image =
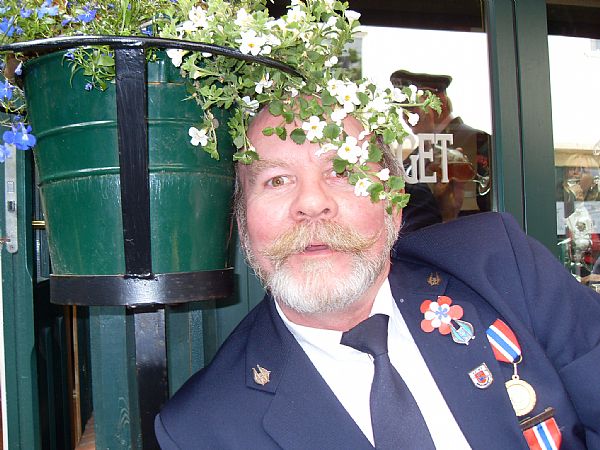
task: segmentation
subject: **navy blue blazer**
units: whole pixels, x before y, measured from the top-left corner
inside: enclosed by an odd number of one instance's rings
[[[474,450],[528,449],[504,386],[512,374],[512,365],[496,362],[484,331],[499,317],[515,331],[522,348],[523,358],[518,374],[535,388],[538,400],[532,416],[551,406],[563,436],[563,449],[600,449],[600,385],[596,378],[600,370],[600,296],[577,282],[542,245],[524,235],[509,215],[491,213],[477,215],[421,230],[401,238],[395,248],[389,280],[394,298],[430,370],[467,440]],[[339,402],[278,316],[271,298],[267,297],[240,324],[224,344],[210,365],[193,376],[171,399],[156,418],[156,434],[163,449],[373,449],[369,442]],[[465,309],[463,319],[473,324],[476,338],[467,346],[455,344],[450,337],[422,331],[420,305],[426,299],[434,300],[443,293]],[[485,361],[495,380],[487,389],[476,389],[467,373]],[[252,371],[257,364],[271,371],[269,383],[261,386],[254,381]],[[441,283],[432,287],[427,281],[430,275],[438,273]],[[466,242],[478,244],[475,252]]]

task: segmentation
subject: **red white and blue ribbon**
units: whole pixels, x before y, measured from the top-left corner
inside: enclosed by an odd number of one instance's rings
[[[521,358],[521,349],[517,339],[513,331],[500,319],[497,319],[486,331],[487,337],[492,347],[495,357],[499,361],[509,363],[515,363]]]
[[[543,422],[523,431],[523,433],[530,449],[531,450],[556,450],[560,449],[562,438],[561,433],[554,418],[552,417]]]

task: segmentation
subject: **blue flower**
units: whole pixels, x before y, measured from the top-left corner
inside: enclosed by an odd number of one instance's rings
[[[3,84],[1,82],[0,85],[0,98],[4,99],[9,100],[12,98],[14,86],[10,84],[8,80],[5,80]]]
[[[14,18],[9,18],[11,19],[4,17],[0,22],[0,33],[5,35],[8,37],[12,37],[16,31],[18,35],[19,34],[17,29],[14,25]]]
[[[11,149],[9,144],[0,144],[0,163],[6,162],[4,161],[11,156]]]
[[[33,10],[31,9],[21,8],[20,13],[21,17],[24,18],[29,18],[33,12]]]
[[[12,126],[11,129],[4,132],[2,137],[6,144],[13,144],[19,150],[27,150],[35,146],[36,142],[36,138],[31,132],[31,126],[25,126],[22,122],[16,126]]]
[[[64,54],[64,58],[72,61],[73,59],[74,61],[74,54],[73,50],[69,50]]]
[[[61,26],[63,27],[69,24],[69,23],[76,22],[76,21],[73,17],[69,16],[66,16],[61,22]]]
[[[95,19],[96,15],[96,9],[94,9],[90,8],[86,6],[84,7],[84,11],[83,13],[78,15],[77,19],[84,23],[88,23]]]
[[[14,73],[19,76],[22,75],[22,70],[23,64],[21,61],[16,68]]]
[[[88,82],[84,87],[85,90],[87,91],[91,91],[93,88],[93,84],[90,82]]]
[[[47,15],[52,16],[57,16],[58,14],[58,5],[52,6],[52,0],[45,0],[41,7],[37,9],[37,14],[40,19]]]

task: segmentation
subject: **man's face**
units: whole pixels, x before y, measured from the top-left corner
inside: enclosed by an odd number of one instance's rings
[[[360,298],[376,279],[386,276],[389,269],[389,251],[399,227],[400,214],[393,218],[385,212],[383,202],[373,204],[368,197],[357,197],[345,177],[340,177],[333,171],[331,161],[333,151],[317,157],[318,144],[306,143],[300,146],[289,140],[282,141],[276,136],[263,136],[262,128],[279,125],[280,120],[263,111],[255,120],[248,133],[250,139],[260,156],[260,161],[239,168],[239,180],[243,188],[246,220],[240,220],[240,232],[251,264],[277,299],[298,312],[305,313],[329,312],[342,309]],[[346,132],[357,137],[362,128],[358,122],[350,121],[345,124]]]

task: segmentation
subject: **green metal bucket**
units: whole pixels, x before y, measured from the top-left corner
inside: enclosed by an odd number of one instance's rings
[[[87,81],[79,72],[72,76],[70,65],[61,52],[36,58],[27,64],[24,71],[24,81],[30,121],[37,140],[35,158],[48,236],[53,275],[116,275],[125,273],[122,214],[121,209],[115,84],[111,84],[105,92],[84,90]],[[158,61],[148,63],[147,68],[151,251],[153,273],[194,272],[228,268],[232,194],[234,177],[232,158],[234,147],[225,125],[219,128],[218,143],[221,161],[214,160],[199,147],[192,146],[188,134],[189,127],[197,124],[202,116],[202,108],[193,100],[189,100],[186,84],[164,53],[158,52]],[[227,124],[228,112],[213,110],[220,124]]]

